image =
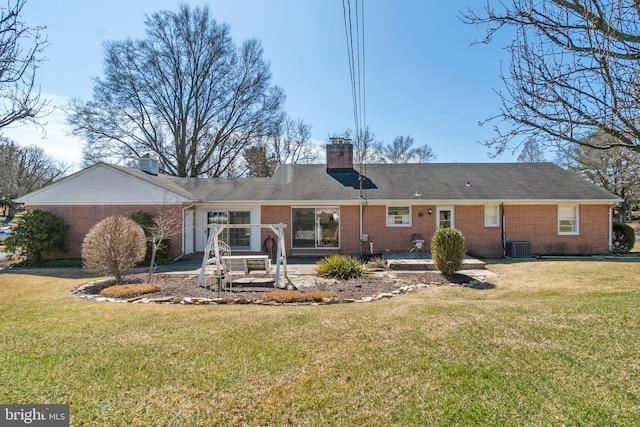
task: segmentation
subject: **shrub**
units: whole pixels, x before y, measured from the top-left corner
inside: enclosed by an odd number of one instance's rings
[[[146,247],[146,240],[142,228],[132,220],[116,214],[103,220],[94,226],[86,235],[82,247],[82,256],[85,268],[91,271],[108,273],[114,276],[117,282],[121,281],[125,270],[135,265],[144,259]]]
[[[46,260],[42,260],[36,263],[27,261],[25,260],[14,263],[12,263],[12,266],[17,267],[27,267],[34,266],[50,268],[79,268],[83,267],[83,262],[81,258],[58,258],[56,259]]]
[[[321,302],[323,298],[334,298],[338,296],[335,292],[327,291],[318,291],[307,293],[303,293],[299,291],[287,290],[275,290],[269,292],[264,295],[263,300],[268,301],[274,301],[280,303],[303,302]]]
[[[454,228],[439,228],[434,234],[431,241],[431,251],[433,260],[439,271],[446,275],[450,275],[461,269],[463,260],[465,255],[465,241],[461,232]]]
[[[144,283],[142,284],[131,284],[117,285],[111,286],[100,291],[100,295],[111,298],[116,298],[131,297],[137,295],[149,293],[158,292],[161,288],[157,285]]]
[[[635,232],[633,228],[629,225],[625,223],[617,222],[613,222],[612,248],[612,252],[617,253],[628,253],[634,247],[635,243]]]
[[[357,260],[351,257],[340,255],[334,255],[332,256],[326,257],[317,262],[316,269],[318,276],[345,280],[362,277],[366,274],[366,270],[363,264]]]
[[[16,253],[26,258],[26,262],[30,265],[37,265],[42,261],[43,257],[53,251],[66,251],[65,243],[68,227],[61,218],[54,214],[46,211],[39,210],[25,211],[17,220],[15,225],[12,229],[11,235],[4,241],[6,251]]]

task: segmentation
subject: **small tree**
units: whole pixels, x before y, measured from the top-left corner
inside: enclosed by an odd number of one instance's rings
[[[38,264],[43,258],[47,254],[53,251],[66,251],[65,243],[68,227],[61,218],[54,214],[46,211],[38,210],[32,210],[24,213],[18,218],[15,225],[12,229],[11,235],[4,241],[7,252],[16,253],[25,257],[28,263]]]
[[[157,254],[162,253],[164,257],[168,257],[168,251],[170,247],[170,238],[178,233],[179,219],[167,213],[168,212],[163,212],[154,219],[153,224],[148,230],[147,241],[151,246],[151,253],[150,266],[148,280],[150,282],[155,267]]]
[[[431,249],[433,260],[437,268],[445,275],[450,275],[461,269],[466,250],[465,247],[465,240],[461,232],[454,228],[439,228],[434,234],[431,243]]]
[[[90,229],[85,237],[82,247],[82,256],[85,268],[91,271],[108,273],[114,276],[117,282],[121,282],[124,272],[144,259],[146,248],[146,240],[142,227],[132,220],[117,214],[103,220]]]

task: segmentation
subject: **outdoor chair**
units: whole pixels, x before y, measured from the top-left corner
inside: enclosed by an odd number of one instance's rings
[[[423,250],[425,242],[425,239],[420,235],[422,234],[413,234],[411,235],[412,243],[412,247],[410,251],[412,253],[413,253],[419,250]]]

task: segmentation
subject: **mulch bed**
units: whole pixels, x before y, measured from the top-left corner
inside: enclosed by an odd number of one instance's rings
[[[384,272],[357,279],[345,280],[326,279],[313,276],[290,276],[290,286],[304,293],[318,291],[334,291],[341,300],[356,300],[368,297],[373,297],[382,293],[389,293],[404,286],[421,284],[458,285],[464,285],[475,280],[464,274],[457,274],[447,277],[438,272],[400,273],[392,272]],[[161,291],[137,296],[152,298],[173,297],[181,299],[186,297],[199,298],[215,298],[220,297],[253,301],[261,300],[267,292],[274,290],[273,281],[273,276],[266,276],[254,275],[250,276],[252,283],[248,283],[247,278],[243,278],[241,283],[236,283],[229,289],[218,291],[214,278],[208,278],[205,283],[213,285],[209,288],[197,288],[197,282],[198,276],[193,275],[172,273],[168,274],[158,273],[153,275],[151,283],[160,286]],[[92,286],[83,288],[83,293],[96,296],[103,289],[117,284],[112,280],[98,281]],[[146,283],[148,275],[140,273],[126,276],[125,283]]]

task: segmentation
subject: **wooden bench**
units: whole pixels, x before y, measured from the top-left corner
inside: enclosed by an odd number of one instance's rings
[[[228,271],[243,271],[246,275],[251,271],[264,271],[267,273],[271,273],[271,263],[269,257],[266,255],[232,255],[228,256],[221,256],[222,263],[226,265]]]

